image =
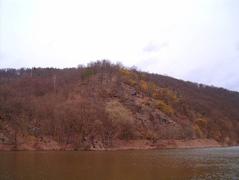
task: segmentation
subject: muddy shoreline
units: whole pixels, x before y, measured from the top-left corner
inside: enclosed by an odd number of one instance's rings
[[[221,147],[225,147],[230,146],[225,144],[221,144],[213,139],[202,139],[182,140],[177,140],[173,139],[167,140],[159,140],[153,143],[152,141],[146,140],[131,140],[127,141],[121,140],[115,140],[112,145],[113,146],[107,147],[103,146],[101,143],[97,143],[93,145],[92,144],[87,146],[88,147],[76,148],[70,144],[60,144],[55,141],[49,139],[42,142],[36,142],[38,141],[32,142],[30,141],[21,143],[16,146],[17,145],[5,144],[0,144],[0,151],[82,151],[104,151],[127,150],[141,150],[164,149],[175,149],[198,148],[202,148]]]

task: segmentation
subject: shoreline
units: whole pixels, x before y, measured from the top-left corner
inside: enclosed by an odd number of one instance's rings
[[[44,143],[40,144],[26,143],[20,144],[17,148],[13,145],[0,144],[0,151],[112,151],[135,150],[148,150],[171,149],[182,149],[205,148],[230,147],[237,146],[237,144],[233,145],[231,145],[221,144],[213,139],[199,139],[183,140],[179,140],[172,139],[168,140],[159,140],[153,144],[152,141],[146,140],[128,140],[130,141],[116,140],[114,141],[112,147],[105,147],[101,146],[98,144],[95,146],[91,146],[87,148],[75,148],[74,149],[72,145],[61,145],[55,142],[49,141],[49,142],[44,144]]]

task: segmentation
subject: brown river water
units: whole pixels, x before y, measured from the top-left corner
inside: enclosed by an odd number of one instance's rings
[[[239,179],[239,147],[231,147],[227,148],[190,149],[153,150],[142,150],[120,151],[83,152],[75,151],[67,151],[55,152],[51,151],[45,152],[38,151],[0,152],[0,180],[148,180],[171,179]]]

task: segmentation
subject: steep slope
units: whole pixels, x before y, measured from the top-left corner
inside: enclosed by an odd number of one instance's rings
[[[229,145],[237,145],[239,141],[239,93],[227,90],[179,80],[169,77],[141,72],[134,69],[128,69],[120,65],[116,65],[106,61],[100,61],[90,64],[86,67],[63,69],[44,68],[22,69],[18,70],[10,69],[0,71],[0,150],[16,150],[55,149],[59,150],[96,149],[157,148],[164,147],[187,147]]]

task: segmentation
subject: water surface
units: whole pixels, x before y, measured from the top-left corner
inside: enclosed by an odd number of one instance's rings
[[[147,180],[170,179],[239,179],[239,147],[232,147],[230,148],[191,149],[157,150],[153,150],[141,151],[143,150],[123,151],[93,152],[23,152],[0,152],[0,180],[82,180],[90,180],[94,179],[99,180]]]

